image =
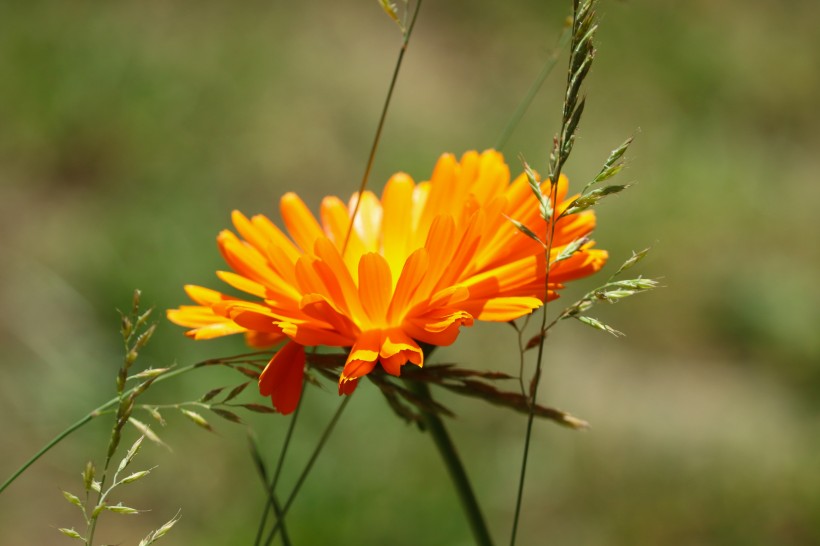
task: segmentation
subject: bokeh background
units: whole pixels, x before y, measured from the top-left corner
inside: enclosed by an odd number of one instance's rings
[[[579,434],[542,421],[536,426],[519,544],[807,545],[820,543],[820,315],[818,221],[820,50],[818,2],[602,1],[602,26],[581,135],[566,171],[579,188],[624,137],[636,135],[622,179],[636,186],[599,207],[599,245],[610,250],[614,267],[634,249],[654,247],[639,271],[662,280],[664,288],[594,313],[629,336],[618,340],[578,324],[563,324],[549,340],[541,400],[589,420],[593,429]],[[111,396],[120,356],[117,308],[127,308],[134,287],[158,310],[159,329],[141,364],[185,363],[245,351],[240,338],[194,343],[162,318],[162,310],[184,302],[183,283],[220,286],[212,271],[222,266],[214,241],[233,208],[278,218],[278,196],[296,189],[315,210],[323,194],[350,195],[359,182],[401,37],[375,2],[11,1],[0,3],[0,476],[4,478],[63,427]],[[557,39],[570,2],[425,2],[408,53],[372,177],[373,190],[399,169],[425,180],[440,152],[491,148]],[[394,417],[371,385],[357,392],[287,520],[294,544],[470,544],[469,531],[430,440]],[[169,412],[168,426],[157,430],[174,451],[147,444],[135,465],[158,466],[151,477],[120,492],[125,504],[152,510],[135,517],[109,515],[101,520],[99,539],[108,543],[133,544],[182,508],[182,519],[164,544],[251,544],[264,498],[248,452],[244,429],[208,414],[218,434],[208,434]],[[61,489],[79,491],[85,461],[103,457],[110,423],[100,418],[51,451],[0,497],[0,544],[70,544],[55,528],[81,526],[78,512],[62,499]],[[444,394],[439,395],[459,416],[450,423],[498,544],[508,538],[525,423],[522,415]],[[542,170],[559,114],[564,58],[504,151],[514,166],[520,153]],[[438,357],[475,368],[516,370],[515,333],[504,325],[475,326]],[[331,389],[310,389],[283,485],[287,491],[338,401]],[[209,369],[158,385],[150,397],[158,403],[195,399],[212,387],[242,382],[229,370]],[[274,458],[288,422],[279,416],[248,416],[268,458]],[[563,302],[591,287],[594,280],[568,288]],[[261,401],[249,388],[246,401]]]

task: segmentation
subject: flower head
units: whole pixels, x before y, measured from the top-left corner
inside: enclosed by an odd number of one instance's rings
[[[339,392],[347,395],[354,390],[359,379],[380,365],[387,373],[398,376],[406,363],[422,366],[425,357],[419,344],[451,345],[461,328],[477,320],[507,322],[528,314],[556,295],[564,282],[589,275],[602,267],[608,255],[587,242],[568,258],[552,263],[566,246],[591,233],[595,225],[594,212],[587,211],[562,217],[556,222],[552,243],[548,290],[544,247],[518,230],[509,219],[514,219],[538,234],[547,230],[525,174],[510,182],[510,172],[500,153],[490,150],[482,153],[468,152],[459,160],[447,153],[439,159],[429,180],[416,184],[407,174],[399,173],[389,179],[380,199],[369,191],[354,196],[347,205],[335,196],[323,199],[318,221],[294,192],[282,196],[280,209],[289,237],[262,214],[249,218],[235,210],[231,216],[237,235],[225,229],[216,239],[223,256],[233,271],[218,271],[217,277],[253,299],[239,299],[200,286],[185,286],[195,304],[168,311],[169,320],[191,329],[186,334],[199,340],[243,332],[250,346],[266,346],[288,339],[259,377],[260,390],[282,414],[294,411],[301,391],[305,360],[304,346],[351,347],[339,381]],[[567,179],[561,176],[557,186],[555,218],[568,208]],[[359,198],[358,212],[351,223],[351,214]]]

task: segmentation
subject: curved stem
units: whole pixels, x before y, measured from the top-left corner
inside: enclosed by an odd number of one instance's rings
[[[343,257],[347,248],[353,228],[354,222],[360,206],[361,201],[361,197],[366,187],[374,161],[389,107],[406,50],[416,22],[422,0],[417,0],[414,12],[409,26],[404,34],[402,43],[395,66],[380,118],[371,148],[363,177],[358,192],[358,198],[351,214],[351,219],[345,237],[341,252]]]
[[[119,403],[121,397],[115,397],[104,404],[93,410],[76,422],[65,429],[56,436],[27,461],[0,486],[0,494],[35,462],[49,451],[66,437],[83,426],[94,418],[100,415],[115,405]],[[187,372],[199,366],[201,364],[194,364],[170,371],[157,378],[153,383],[156,383]],[[125,392],[126,396],[134,391],[139,387],[135,387]]]
[[[266,504],[263,512],[254,543],[255,546],[260,544],[269,513],[272,506],[277,520],[283,519],[284,515],[281,506],[277,506],[277,500],[275,494],[276,487],[291,440],[304,398],[307,382],[303,382],[302,393],[291,420],[284,440],[273,476],[269,481],[267,478],[265,483],[268,495]],[[285,529],[283,524],[283,538]]]
[[[339,419],[344,409],[353,395],[346,395],[337,409],[321,437],[317,445],[293,488],[284,505],[281,509],[281,513],[277,515],[278,519],[269,533],[265,541],[265,546],[270,546],[283,524],[283,519],[289,510],[312,467]]]
[[[432,437],[454,484],[464,511],[469,523],[475,542],[479,546],[492,546],[493,543],[471,484],[455,447],[440,417],[433,412],[422,410],[422,416],[427,429]],[[425,400],[432,400],[428,384],[421,382],[408,382],[409,386],[416,395]]]
[[[263,484],[268,494],[268,502],[273,508],[274,512],[278,518],[281,517],[281,504],[275,494],[268,490],[269,475],[265,464],[258,446],[249,428],[248,430],[249,441],[251,449],[251,453]],[[283,522],[281,531],[283,546],[291,546],[290,537]],[[263,519],[254,544],[258,545],[264,525],[265,517]],[[265,509],[265,515],[268,511],[267,505]]]
[[[58,435],[42,448],[3,483],[0,487],[0,494],[4,490],[21,475],[24,471],[63,439],[90,421],[90,420],[97,415],[100,408],[91,412],[67,428]]]

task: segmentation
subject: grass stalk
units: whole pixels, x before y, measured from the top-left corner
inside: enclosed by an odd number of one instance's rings
[[[85,425],[94,418],[104,414],[120,402],[119,396],[112,399],[93,410],[58,434],[28,460],[3,483],[0,487],[0,494],[35,462],[68,436]],[[176,369],[168,372],[158,377],[154,380],[154,384],[182,374],[201,366],[201,362]],[[123,396],[127,396],[135,392],[138,387],[135,387],[125,392]]]
[[[597,27],[594,26],[594,12],[595,0],[573,0],[570,54],[562,118],[560,130],[554,141],[549,164],[550,198],[552,210],[546,226],[545,273],[545,297],[541,315],[540,334],[535,370],[530,385],[529,408],[521,466],[510,542],[510,546],[514,546],[516,542],[525,482],[529,451],[535,414],[535,408],[543,365],[544,348],[546,336],[544,334],[548,324],[547,305],[551,267],[551,253],[557,219],[557,188],[563,167],[570,155],[578,122],[583,111],[584,99],[579,97],[581,84],[586,76],[594,56],[592,37]]]
[[[263,535],[269,512],[273,508],[275,517],[279,520],[283,520],[284,514],[279,506],[277,507],[276,502],[275,491],[282,468],[302,405],[307,382],[304,382],[302,389],[302,394],[292,417],[277,461],[277,465],[273,476],[268,483],[266,480],[266,487],[268,492],[266,505],[263,512],[254,542],[254,546],[259,545]],[[284,527],[283,529],[283,538],[284,536]]]
[[[354,222],[359,209],[362,195],[366,188],[372,168],[384,125],[398,77],[409,42],[411,36],[415,25],[422,1],[423,0],[417,0],[411,21],[407,29],[403,34],[403,39],[385,100],[367,162],[365,170],[358,192],[359,197],[357,200],[351,215],[350,223],[347,230],[341,252],[342,256],[345,254],[353,228]]]
[[[349,402],[351,396],[345,396],[322,435],[308,462],[296,482],[292,491],[281,510],[281,514],[268,535],[264,543],[267,546],[271,545],[276,535],[282,527],[284,517],[291,507],[299,491],[317,458],[338,421],[345,408]]]

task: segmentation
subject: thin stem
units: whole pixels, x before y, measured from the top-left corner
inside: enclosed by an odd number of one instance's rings
[[[329,437],[344,409],[352,396],[345,396],[325,430],[303,471],[300,475],[293,489],[281,511],[281,515],[268,535],[265,542],[265,546],[270,546],[277,533],[280,529],[283,523],[283,517],[287,514],[299,491],[323,447]]]
[[[547,323],[547,308],[549,292],[549,279],[552,265],[551,254],[557,219],[557,189],[562,169],[569,155],[565,139],[574,137],[566,132],[572,113],[569,109],[570,97],[573,101],[577,98],[572,96],[573,64],[575,60],[577,42],[579,38],[577,32],[579,9],[579,0],[573,0],[573,19],[571,27],[571,39],[569,66],[566,86],[567,90],[565,99],[560,131],[555,141],[549,167],[550,199],[552,210],[546,230],[545,269],[545,296],[541,319],[539,344],[535,370],[530,386],[529,408],[523,453],[512,529],[510,541],[510,546],[515,546],[523,496],[523,492],[535,413],[535,408],[542,370]]]
[[[514,546],[517,536],[518,525],[520,517],[528,458],[535,413],[535,409],[543,362],[543,356],[546,336],[542,335],[539,341],[538,352],[536,362],[536,369],[530,387],[529,407],[525,437],[525,441],[518,486],[512,531],[511,533],[510,546]],[[550,258],[555,230],[555,214],[550,217],[549,227],[549,236],[547,240],[545,286],[545,298],[540,329],[543,333],[547,325],[547,301],[549,293],[549,277],[551,268]],[[550,179],[556,182],[551,184],[550,200],[554,211],[556,207],[557,190],[557,178]],[[560,176],[560,170],[557,175]]]
[[[524,384],[525,353],[525,347],[523,337],[526,325],[521,328],[516,328],[519,351],[519,370],[518,381],[522,397],[526,397],[526,390]]]
[[[507,143],[512,134],[531,105],[534,99],[544,82],[551,72],[557,63],[560,53],[566,46],[572,33],[570,26],[566,26],[561,34],[555,47],[547,58],[540,72],[530,87],[527,94],[518,106],[505,127],[499,139],[496,144],[495,149],[501,151]]]
[[[394,69],[387,95],[385,100],[364,173],[358,192],[358,198],[354,206],[342,248],[342,253],[343,257],[347,248],[353,228],[354,222],[360,206],[362,195],[366,188],[367,184],[372,168],[388,110],[406,50],[415,25],[422,1],[418,0],[409,26],[404,34],[402,43]]]
[[[110,400],[89,413],[79,420],[65,429],[56,436],[18,469],[15,473],[0,486],[0,494],[24,472],[30,466],[54,447],[66,437],[83,426],[94,418],[99,416],[115,405],[119,403],[120,399],[119,396]],[[156,383],[187,372],[201,365],[197,363],[170,371],[158,377],[153,383]],[[134,391],[139,387],[135,387],[125,392],[126,396]]]
[[[113,451],[109,450],[104,464],[102,476],[100,480],[100,488],[95,506],[101,506],[109,491],[103,492],[106,482],[108,469],[113,455]],[[91,516],[90,523],[86,537],[86,546],[90,546],[93,544],[93,540],[99,516],[99,512],[95,509],[94,509]],[[113,435],[118,433],[117,428],[119,423],[115,423]]]
[[[66,437],[83,426],[96,416],[102,407],[91,412],[64,430],[42,448],[6,480],[0,487],[0,494],[4,490],[22,474],[30,466],[57,444]]]
[[[277,517],[281,517],[281,505],[275,494],[268,487],[268,483],[269,479],[267,469],[258,446],[249,428],[249,439],[252,455],[261,479],[267,493],[267,497]],[[282,538],[283,546],[291,546],[289,535],[283,522],[282,529]],[[257,536],[257,544],[263,529],[261,526]],[[264,513],[267,514],[267,506]],[[264,518],[262,525],[264,527]]]
[[[453,481],[463,509],[467,517],[475,542],[479,546],[492,546],[493,543],[476,497],[461,460],[444,424],[438,415],[430,411],[421,410],[422,416],[427,429],[430,433]],[[432,399],[428,385],[422,382],[408,382],[409,386],[418,397],[424,400],[432,401]]]
[[[302,393],[290,422],[279,456],[276,469],[269,483],[266,479],[267,494],[267,502],[262,515],[255,539],[254,544],[256,546],[260,544],[270,509],[273,507],[277,519],[282,520],[284,515],[282,512],[281,507],[277,507],[275,491],[290,442],[302,404],[307,383],[305,382],[302,387]],[[284,538],[284,526],[283,528],[283,540]]]

